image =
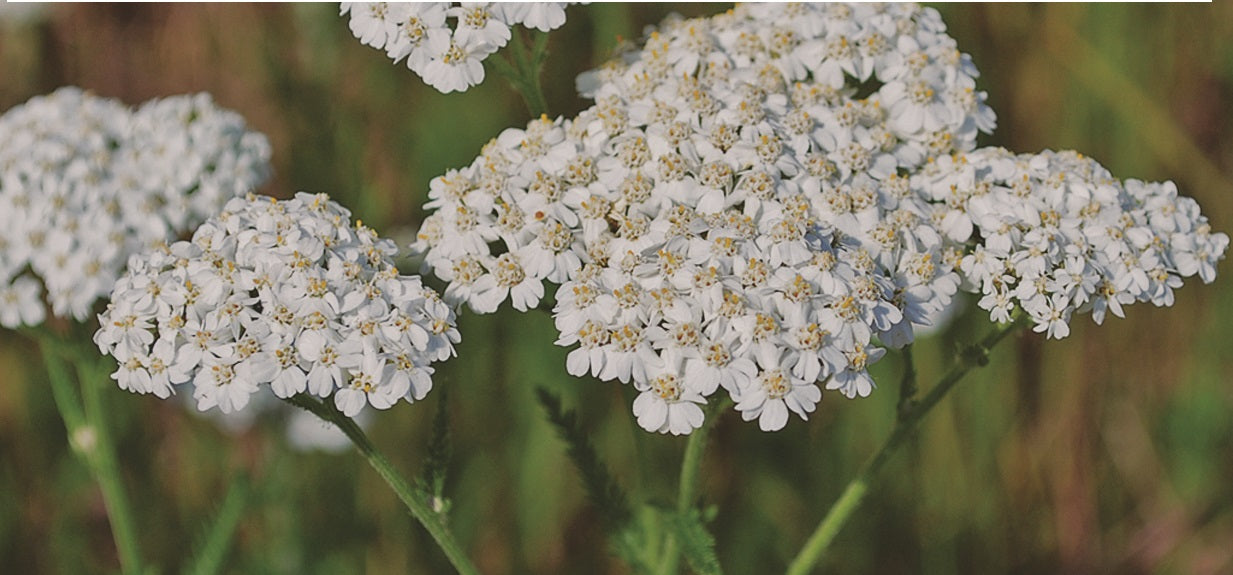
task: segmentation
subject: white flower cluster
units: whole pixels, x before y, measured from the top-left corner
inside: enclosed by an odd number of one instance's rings
[[[1090,312],[1095,323],[1102,323],[1107,311],[1122,318],[1124,305],[1138,301],[1166,307],[1173,304],[1173,290],[1182,285],[1182,278],[1198,274],[1205,283],[1215,280],[1215,264],[1223,257],[1229,243],[1228,235],[1213,232],[1194,199],[1179,196],[1174,183],[1118,182],[1102,165],[1073,151],[1015,155],[1001,148],[989,148],[942,158],[913,177],[913,185],[934,203],[933,219],[949,241],[968,245],[959,267],[966,289],[982,295],[978,305],[996,322],[1007,322],[1016,308],[1022,308],[1035,323],[1035,330],[1056,339],[1068,336],[1071,314]]]
[[[574,120],[535,120],[524,130],[506,130],[469,166],[432,181],[428,216],[412,249],[425,254],[426,265],[449,284],[444,298],[485,314],[509,297],[518,311],[538,306],[545,280],[560,284],[554,313],[562,345],[579,345],[568,356],[569,373],[630,382],[641,392],[633,406],[641,426],[654,432],[688,433],[702,423],[704,399],[722,387],[736,402],[738,411],[765,430],[780,430],[793,412],[805,419],[821,398],[818,382],[849,397],[867,396],[875,385],[865,368],[884,354],[873,338],[897,347],[913,340],[912,324],[925,325],[947,305],[959,281],[931,219],[932,208],[910,188],[908,174],[936,156],[973,148],[977,131],[991,131],[995,118],[974,86],[975,68],[956,48],[935,11],[910,5],[743,5],[713,19],[671,20],[649,36],[646,47],[580,79],[579,85],[598,102]]]
[[[266,385],[282,399],[306,391],[320,397],[333,396],[337,408],[352,417],[369,405],[384,410],[405,397],[409,402],[423,398],[431,387],[431,363],[448,359],[459,339],[453,311],[415,276],[401,276],[390,260],[397,248],[360,223],[350,226],[350,213],[323,194],[301,193],[288,202],[255,195],[230,200],[222,213],[200,226],[191,239],[130,259],[128,272],[117,283],[94,340],[102,351],[117,358],[120,367],[112,376],[123,389],[167,398],[175,385],[192,381],[198,409],[230,412],[244,408],[252,395]]]
[[[398,3],[376,2],[342,2],[340,15],[350,14],[349,26],[353,34],[365,45],[384,50],[394,62],[405,59],[406,66],[431,86],[444,93],[465,90],[484,81],[483,60],[504,46],[511,38],[511,27],[518,25],[546,32],[559,27],[566,22],[565,7],[572,2],[517,2],[503,3],[481,2],[436,2]]]
[[[231,198],[248,192],[268,179],[270,148],[264,136],[247,130],[240,115],[217,107],[206,93],[151,101],[134,112],[113,100],[94,97],[75,88],[63,88],[47,96],[37,97],[0,117],[0,326],[38,325],[45,320],[44,293],[54,315],[84,321],[93,316],[96,300],[108,294],[130,255],[185,234]]]

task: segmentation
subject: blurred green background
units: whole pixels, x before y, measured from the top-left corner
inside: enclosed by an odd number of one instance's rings
[[[1059,343],[1032,336],[1010,340],[927,418],[917,440],[888,466],[868,503],[839,537],[821,571],[866,573],[1230,573],[1233,566],[1233,291],[1227,262],[1214,286],[1191,282],[1171,310],[1139,306],[1100,327],[1078,318],[1073,336]],[[351,36],[335,5],[57,5],[24,22],[0,22],[0,111],[67,84],[133,104],[158,96],[206,90],[271,138],[276,176],[263,192],[285,197],[297,190],[326,191],[384,235],[404,235],[418,223],[429,179],[470,162],[489,138],[528,119],[520,98],[497,76],[463,94],[441,95]],[[1074,148],[1096,158],[1121,178],[1170,179],[1199,201],[1218,231],[1233,231],[1233,2],[1204,5],[940,5],[960,49],[972,55],[999,120],[998,132],[984,141],[1020,152]],[[621,573],[561,444],[534,399],[533,388],[545,385],[579,410],[603,455],[627,488],[649,501],[672,501],[684,439],[645,434],[632,421],[628,388],[570,378],[548,314],[464,316],[459,358],[442,366],[427,401],[374,414],[369,432],[407,474],[419,473],[441,388],[448,387],[453,449],[447,488],[455,533],[485,573]],[[110,396],[128,491],[135,502],[145,558],[165,572],[178,572],[233,482],[248,480],[253,487],[225,570],[234,573],[441,573],[449,568],[428,537],[360,456],[289,451],[278,415],[231,433],[180,405],[117,391]],[[892,353],[873,370],[883,389],[863,401],[828,394],[814,417],[767,435],[728,411],[719,423],[703,464],[701,493],[719,512],[711,527],[729,573],[777,572],[785,566],[847,481],[887,435],[893,420],[899,359]],[[0,573],[109,572],[119,568],[99,492],[70,451],[33,345],[4,330],[0,335]],[[573,76],[605,59],[619,37],[632,38],[673,10],[695,16],[720,12],[723,5],[593,5],[569,8],[567,25],[552,34],[545,86],[553,114],[571,115],[588,105],[573,92]],[[956,344],[982,334],[985,320],[972,313],[916,347],[923,385],[940,373]]]

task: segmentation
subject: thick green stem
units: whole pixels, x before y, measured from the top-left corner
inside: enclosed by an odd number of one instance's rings
[[[846,523],[863,502],[873,479],[894,453],[913,434],[921,419],[973,368],[987,364],[989,350],[1021,325],[1017,321],[999,325],[977,344],[962,351],[953,366],[919,402],[913,405],[909,402],[905,408],[901,402],[898,420],[893,432],[880,449],[869,460],[855,478],[851,480],[839,498],[832,506],[787,569],[787,575],[804,575],[811,572],[820,558]]]
[[[300,394],[288,399],[289,403],[306,410],[335,425],[347,436],[383,479],[389,485],[412,514],[435,540],[457,572],[463,575],[478,575],[479,571],[471,562],[456,541],[440,514],[433,510],[429,502],[404,478],[375,446],[360,427],[351,419],[336,409],[332,403],[320,401],[305,394]]]
[[[110,436],[107,410],[100,390],[107,384],[106,370],[99,356],[74,348],[77,344],[44,332],[39,334],[38,341],[47,371],[56,405],[66,426],[71,447],[82,457],[100,488],[123,573],[136,574],[142,571],[138,539],[133,514],[123,484],[120,468]],[[78,399],[67,364],[75,367],[82,400]]]
[[[718,418],[719,412],[730,404],[730,400],[725,398],[713,403],[707,411],[707,416],[702,426],[691,433],[684,453],[679,480],[676,513],[685,514],[693,507],[698,486],[698,477],[710,430]],[[662,558],[658,572],[662,575],[674,575],[679,571],[680,547],[676,537],[670,533],[666,536]]]

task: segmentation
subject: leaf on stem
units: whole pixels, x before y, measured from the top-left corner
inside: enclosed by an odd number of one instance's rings
[[[657,573],[656,566],[662,553],[666,539],[665,524],[664,518],[674,513],[670,508],[648,504],[641,505],[626,527],[615,533],[610,538],[614,553],[628,565],[633,573],[641,575],[652,575]]]
[[[671,518],[671,526],[680,545],[681,551],[693,571],[702,575],[719,575],[722,571],[715,550],[715,540],[703,524],[702,519],[698,510],[692,508],[688,511],[673,514]]]
[[[446,389],[442,389],[438,395],[437,411],[434,417],[432,434],[429,442],[427,458],[421,478],[421,487],[428,495],[436,511],[443,513],[448,507],[448,503],[444,496],[444,488],[448,465],[452,452],[452,447],[449,429],[448,393]]]
[[[584,430],[579,426],[575,411],[562,409],[559,397],[541,387],[537,389],[537,396],[549,419],[557,429],[559,435],[567,444],[567,453],[581,475],[588,497],[598,509],[610,533],[615,533],[628,523],[631,517],[631,512],[626,494],[600,459]]]
[[[195,575],[205,575],[219,573],[230,548],[237,528],[248,504],[251,490],[247,476],[241,475],[233,480],[218,510],[213,522],[197,541],[194,552],[188,566],[183,572]]]

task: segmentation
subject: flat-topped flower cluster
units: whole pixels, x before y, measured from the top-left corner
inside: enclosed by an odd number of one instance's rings
[[[1194,199],[1179,196],[1174,183],[1120,182],[1098,163],[1075,152],[1050,152],[1017,155],[1000,148],[984,148],[971,153],[941,158],[913,177],[913,185],[935,204],[934,218],[948,241],[967,246],[959,267],[966,289],[982,296],[977,304],[996,322],[1007,322],[1016,308],[1024,310],[1035,324],[1035,330],[1059,339],[1068,336],[1071,314],[1090,312],[1095,323],[1102,323],[1107,312],[1123,318],[1123,306],[1138,301],[1171,307],[1174,290],[1182,285],[1182,278],[1198,275],[1205,283],[1215,280],[1215,265],[1227,251],[1229,236],[1213,232]]]
[[[351,32],[364,44],[385,51],[394,62],[405,61],[406,66],[431,86],[444,93],[464,91],[484,80],[483,60],[506,45],[511,40],[511,27],[518,25],[546,32],[559,27],[566,22],[565,8],[571,2],[512,2],[508,3],[470,2],[455,3],[447,2],[343,2],[339,14],[348,15]]]
[[[427,267],[449,283],[444,298],[485,314],[508,298],[519,311],[538,306],[547,281],[560,284],[554,309],[561,345],[579,345],[568,357],[569,373],[633,383],[641,392],[633,407],[643,428],[685,434],[702,423],[701,402],[721,388],[732,396],[743,415],[767,430],[783,428],[791,412],[806,418],[822,395],[817,382],[851,397],[869,395],[874,383],[866,368],[884,354],[875,339],[897,346],[912,341],[912,324],[925,325],[947,305],[959,282],[955,253],[945,253],[927,201],[912,190],[907,175],[934,158],[974,147],[976,132],[992,130],[995,118],[975,88],[976,69],[956,48],[935,11],[906,5],[745,5],[710,19],[670,20],[650,35],[646,45],[579,79],[579,85],[597,104],[571,120],[540,119],[500,134],[470,166],[432,181],[428,216],[412,249],[425,253]]]
[[[84,321],[92,317],[97,300],[109,293],[128,256],[186,234],[234,197],[248,192],[268,179],[270,148],[265,136],[247,129],[240,115],[217,107],[207,94],[172,97],[148,102],[134,111],[113,100],[96,97],[75,88],[64,88],[13,108],[0,118],[0,326],[8,328],[40,324],[46,319],[44,296],[54,315]]]
[[[416,401],[431,389],[431,364],[451,357],[459,338],[453,311],[416,276],[400,275],[391,260],[398,248],[360,223],[351,226],[350,213],[323,194],[301,193],[288,202],[255,195],[230,200],[221,213],[200,226],[189,241],[183,241],[130,259],[127,273],[118,281],[94,339],[103,353],[115,356],[120,366],[112,376],[124,390],[167,398],[177,385],[192,381],[198,409],[230,412],[244,408],[252,395],[267,385],[277,397],[286,398],[305,391],[320,397],[333,397],[337,408],[352,417],[369,405],[385,410],[401,399]]]

